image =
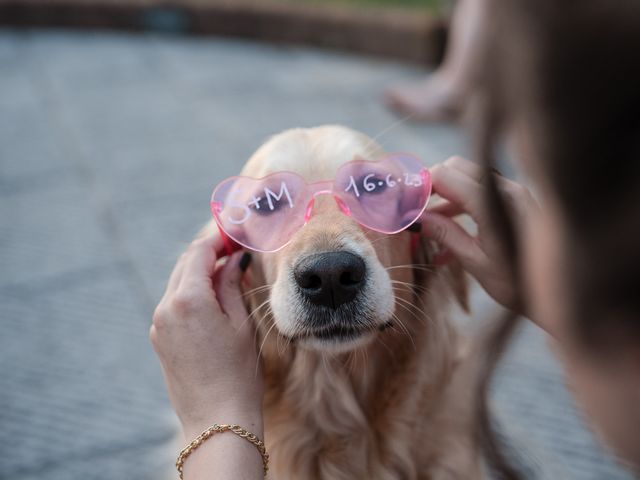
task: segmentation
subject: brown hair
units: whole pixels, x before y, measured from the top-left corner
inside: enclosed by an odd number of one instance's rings
[[[495,153],[501,133],[515,121],[524,122],[533,142],[535,160],[547,178],[558,201],[568,234],[567,242],[572,247],[563,260],[564,282],[571,286],[568,301],[571,324],[578,340],[595,352],[606,353],[623,342],[640,342],[640,2],[628,0],[489,0],[491,24],[484,42],[484,53],[474,94],[479,106],[475,123],[477,156],[489,172],[495,163]],[[487,174],[487,204],[511,267],[515,285],[522,285],[517,233],[492,176]],[[518,479],[517,472],[502,454],[491,432],[485,399],[478,406],[478,440],[484,449],[489,466],[503,479]],[[491,374],[518,320],[514,313],[501,321],[493,333],[492,347],[487,356],[484,374],[478,386],[479,398],[486,399]],[[526,308],[526,298],[521,294],[520,307]]]

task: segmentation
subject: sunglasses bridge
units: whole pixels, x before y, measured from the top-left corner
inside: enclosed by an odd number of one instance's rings
[[[347,216],[351,217],[352,215],[350,208],[346,204],[335,192],[333,188],[334,184],[333,181],[322,181],[309,184],[307,186],[312,192],[312,197],[307,206],[305,212],[304,220],[305,224],[309,221],[313,213],[313,208],[315,203],[316,197],[323,195],[332,195],[341,211]]]

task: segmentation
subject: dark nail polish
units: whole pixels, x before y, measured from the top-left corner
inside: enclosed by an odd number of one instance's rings
[[[250,253],[248,252],[244,252],[239,262],[239,268],[244,272],[246,271],[251,261],[252,257]]]
[[[407,230],[414,233],[420,233],[422,230],[422,223],[420,222],[415,222],[408,227],[407,226]]]

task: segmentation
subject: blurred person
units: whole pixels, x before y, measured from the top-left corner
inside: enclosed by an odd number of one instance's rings
[[[640,2],[621,0],[591,0],[559,2],[552,0],[487,0],[491,19],[480,55],[484,69],[473,89],[477,164],[455,156],[432,169],[434,191],[447,201],[432,208],[422,218],[423,234],[436,241],[457,257],[493,298],[512,312],[491,328],[492,347],[486,351],[486,364],[478,384],[478,442],[497,477],[511,479],[523,478],[495,441],[484,403],[491,373],[521,313],[547,331],[566,368],[567,381],[600,439],[636,473],[640,468],[640,284],[640,88]],[[151,327],[151,339],[162,362],[171,398],[189,439],[215,419],[239,423],[262,435],[261,380],[253,376],[257,354],[246,312],[239,298],[240,260],[237,254],[223,266],[215,262],[223,247],[218,235],[197,241],[178,262]],[[208,472],[216,472],[215,478],[262,478],[262,464],[253,446],[234,435],[223,434],[206,441],[189,459],[186,479],[207,478]],[[495,152],[504,140],[510,148],[515,162],[531,186],[536,198],[523,186],[494,174]],[[478,226],[477,236],[472,236],[452,219],[459,214],[468,214]]]
[[[412,120],[429,121],[452,121],[458,119],[469,96],[469,91],[473,83],[474,71],[478,68],[477,61],[481,48],[479,40],[482,36],[487,24],[487,0],[459,0],[455,6],[449,33],[445,57],[442,64],[436,70],[421,81],[396,85],[387,89],[384,94],[385,103],[398,113],[410,116]]]
[[[565,365],[568,384],[601,440],[638,473],[640,462],[640,336],[640,88],[640,2],[633,0],[591,0],[556,2],[552,0],[490,0],[490,21],[480,60],[482,67],[474,92],[475,156],[488,172],[494,166],[503,143],[510,147],[515,166],[531,186],[541,206],[534,208],[521,188],[493,174],[481,177],[486,207],[477,211],[473,183],[453,174],[460,196],[452,200],[475,219],[480,232],[476,240],[464,235],[442,217],[425,222],[496,299],[527,315],[552,336],[554,345]],[[490,362],[495,362],[518,318],[511,315],[496,331]],[[489,459],[504,471],[503,478],[518,478],[492,442],[484,442]],[[499,257],[509,272],[506,290],[495,282]],[[491,428],[485,414],[481,415],[485,432]],[[496,244],[500,246],[501,256],[491,253]],[[466,175],[478,178],[469,168]]]

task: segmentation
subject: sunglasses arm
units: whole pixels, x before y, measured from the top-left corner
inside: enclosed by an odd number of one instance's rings
[[[240,250],[242,247],[228,236],[220,226],[216,222],[216,225],[223,241],[224,249],[224,256],[230,256],[236,251]]]

